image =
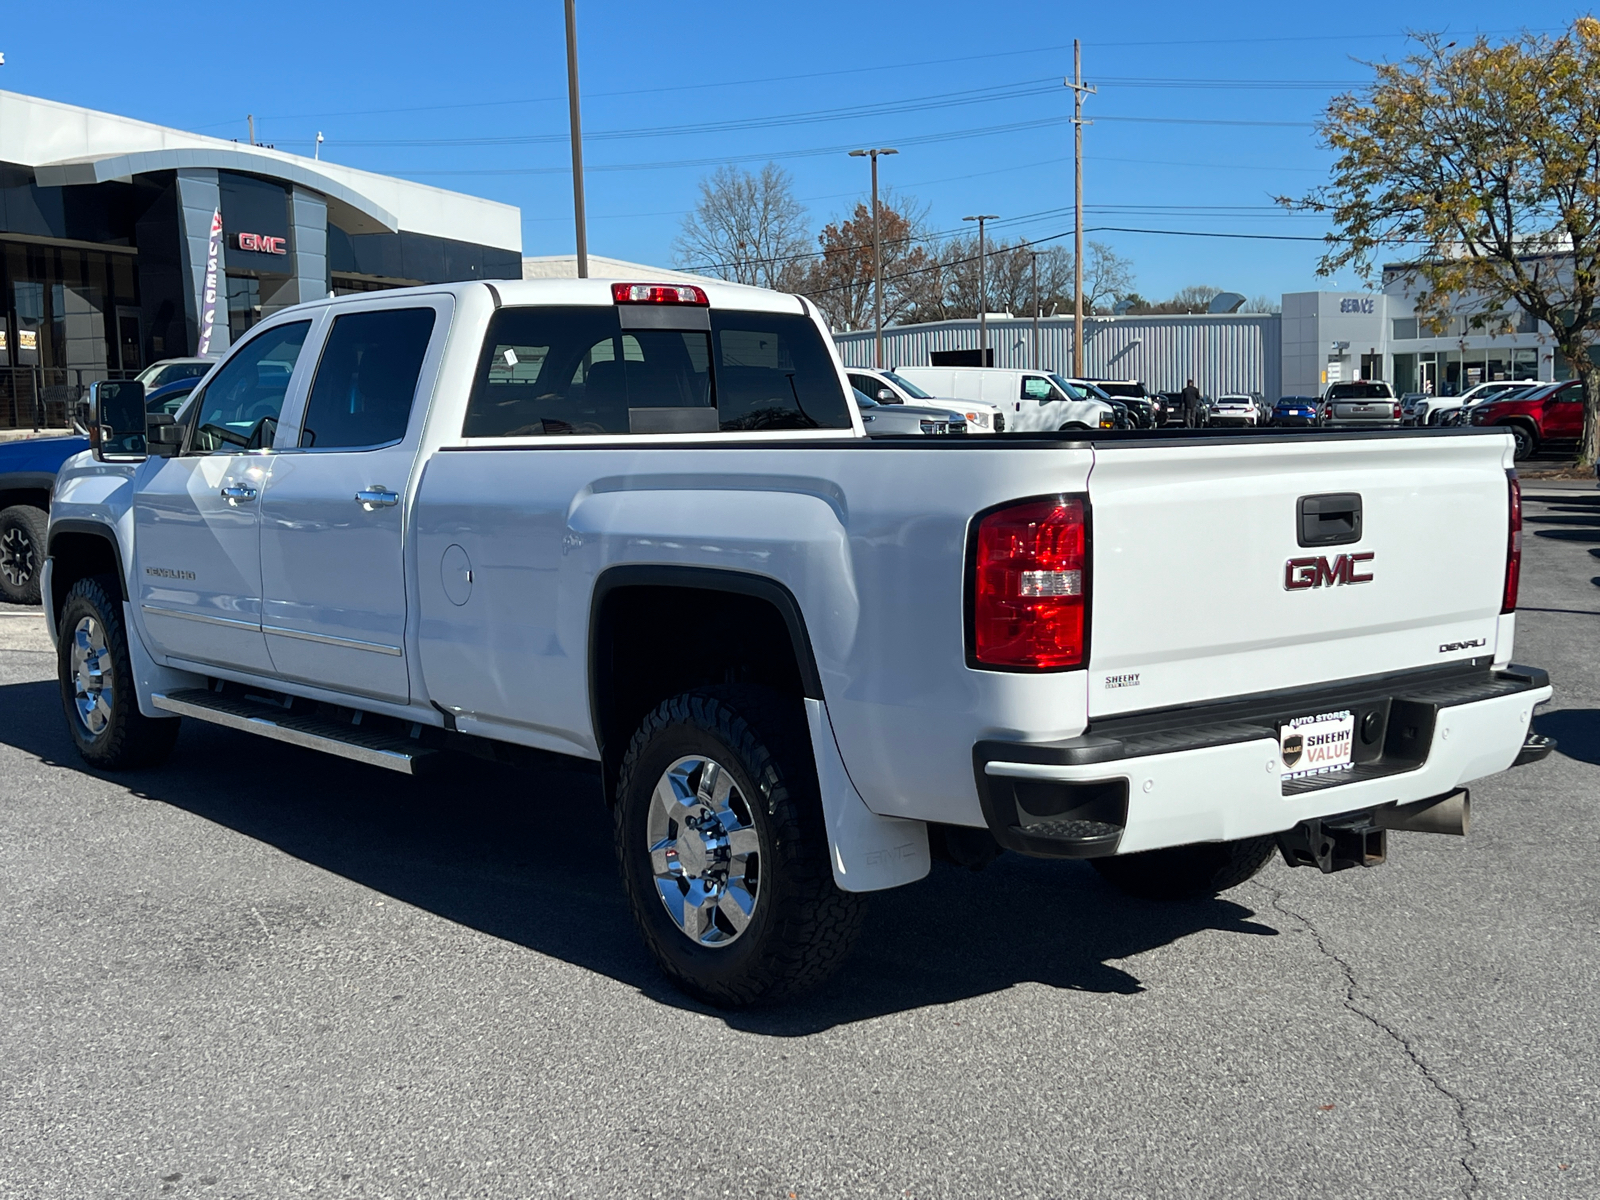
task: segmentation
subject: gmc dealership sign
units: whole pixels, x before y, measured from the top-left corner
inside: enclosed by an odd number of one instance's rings
[[[238,250],[277,255],[287,255],[287,238],[277,237],[245,232],[236,234]]]

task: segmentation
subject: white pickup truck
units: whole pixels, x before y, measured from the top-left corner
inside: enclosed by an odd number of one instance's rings
[[[67,725],[86,761],[107,770],[161,761],[187,716],[406,772],[450,771],[457,750],[534,763],[544,751],[598,761],[626,894],[649,949],[678,985],[718,1005],[772,1001],[825,977],[849,949],[864,893],[921,879],[935,857],[976,868],[1001,851],[1090,861],[1116,886],[1151,896],[1213,892],[1246,880],[1274,855],[1326,871],[1383,861],[1387,829],[1465,831],[1467,783],[1548,751],[1528,730],[1534,706],[1552,694],[1543,672],[1511,665],[1521,528],[1510,438],[1490,429],[1292,435],[1009,433],[990,438],[867,439],[824,325],[806,300],[753,289],[583,280],[461,284],[355,296],[291,308],[259,324],[208,375],[173,425],[146,427],[138,384],[101,384],[93,401],[94,446],[61,469],[51,509],[44,586]],[[1176,580],[1194,602],[1165,605]]]

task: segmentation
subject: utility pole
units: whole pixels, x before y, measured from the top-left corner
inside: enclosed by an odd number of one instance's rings
[[[987,305],[985,231],[985,222],[990,219],[998,219],[996,214],[964,215],[963,221],[977,221],[978,229],[980,276],[980,292],[978,308],[980,341],[980,366],[988,366],[986,317]]]
[[[1094,94],[1097,89],[1084,85],[1082,78],[1080,41],[1074,39],[1074,77],[1063,82],[1073,91],[1074,109],[1074,170],[1075,192],[1074,215],[1074,324],[1073,373],[1075,378],[1083,376],[1084,369],[1083,244],[1083,159],[1082,150],[1083,128],[1086,123],[1082,117],[1082,105],[1086,94]]]
[[[1037,260],[1040,253],[1036,250],[1030,250],[1033,300],[1032,339],[1032,355],[1030,365],[1033,370],[1040,369],[1039,359],[1040,315],[1041,306],[1038,279],[1038,267]]]
[[[589,278],[586,232],[586,222],[575,19],[575,0],[565,0],[565,12],[571,149],[573,170],[574,206],[576,238],[576,266],[578,278]]]
[[[878,370],[884,368],[882,329],[882,300],[881,248],[879,218],[878,155],[893,155],[899,152],[892,148],[852,149],[848,154],[853,157],[871,156],[872,227],[873,247],[873,272],[875,351],[874,365]]]

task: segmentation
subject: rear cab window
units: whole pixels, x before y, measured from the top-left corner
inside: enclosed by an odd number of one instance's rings
[[[468,439],[852,428],[847,401],[832,357],[812,321],[799,314],[713,310],[699,328],[640,328],[621,319],[616,306],[531,306],[502,308],[491,318],[462,432]]]

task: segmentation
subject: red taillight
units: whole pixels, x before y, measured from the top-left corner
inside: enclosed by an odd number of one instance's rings
[[[973,665],[1028,670],[1054,670],[1082,666],[1086,657],[1088,581],[1086,511],[1083,499],[1060,497],[1025,502],[989,513],[980,520],[976,535],[972,642]]]
[[[1402,418],[1402,405],[1398,402],[1393,405],[1393,417],[1397,419]]]
[[[702,289],[694,285],[668,284],[644,284],[614,283],[612,289],[615,304],[675,304],[708,306],[708,298]]]
[[[1520,484],[1515,472],[1508,473],[1509,491],[1509,525],[1507,555],[1503,594],[1502,613],[1512,613],[1517,609],[1522,551],[1522,524]]]

